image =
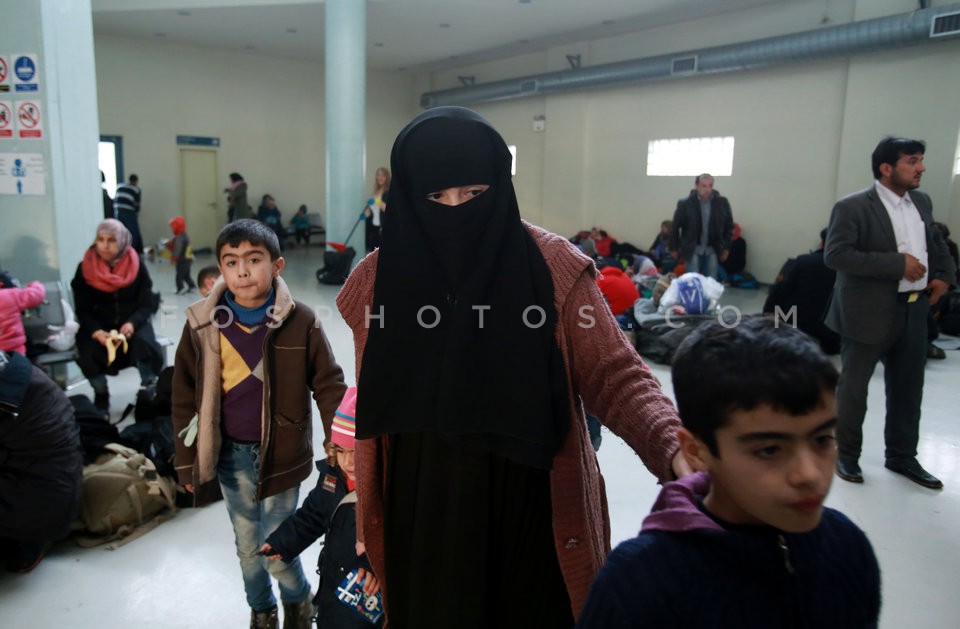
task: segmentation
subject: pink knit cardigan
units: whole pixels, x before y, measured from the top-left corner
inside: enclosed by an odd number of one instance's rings
[[[559,321],[556,337],[564,359],[569,386],[572,426],[550,472],[555,546],[575,618],[582,609],[591,584],[610,549],[610,528],[604,482],[588,435],[583,410],[584,405],[638,453],[647,467],[661,482],[672,479],[671,461],[678,449],[676,434],[680,423],[674,406],[661,390],[660,385],[618,327],[594,281],[596,273],[592,261],[559,236],[525,223],[549,266],[554,284],[554,299]],[[358,538],[364,543],[375,574],[384,575],[383,526],[384,474],[386,455],[386,438],[357,440]],[[372,305],[378,253],[374,252],[359,263],[337,297],[338,308],[355,335],[356,371],[359,375],[367,336],[366,315]],[[383,595],[389,595],[387,583]]]

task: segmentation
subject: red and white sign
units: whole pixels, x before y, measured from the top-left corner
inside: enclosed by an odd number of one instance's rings
[[[5,56],[0,55],[0,92],[6,92],[10,91],[10,85],[8,80],[9,76],[9,65]]]
[[[0,139],[7,139],[13,137],[14,122],[13,113],[13,107],[11,102],[7,101],[0,101]]]
[[[43,133],[41,111],[39,103],[35,101],[18,101],[17,106],[18,137],[21,139],[42,139]]]

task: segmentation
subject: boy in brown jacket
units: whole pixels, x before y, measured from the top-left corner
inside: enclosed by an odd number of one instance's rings
[[[313,460],[310,392],[320,412],[326,438],[329,434],[333,415],[347,386],[314,310],[294,300],[280,274],[284,264],[275,233],[256,220],[244,219],[228,224],[219,234],[216,246],[219,267],[224,280],[216,285],[209,296],[187,308],[187,320],[176,355],[173,394],[173,420],[177,449],[175,463],[180,482],[196,497],[197,505],[209,502],[218,482],[232,522],[247,600],[251,610],[251,627],[277,627],[277,607],[269,575],[277,578],[284,607],[284,629],[309,628],[312,611],[310,589],[298,559],[290,563],[268,561],[257,553],[267,536],[298,507],[299,484],[311,473]]]

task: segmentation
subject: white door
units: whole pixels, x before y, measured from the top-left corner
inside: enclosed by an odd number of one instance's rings
[[[180,148],[182,204],[187,228],[193,251],[205,247],[213,248],[218,234],[225,221],[225,209],[222,213],[219,204],[220,197],[217,180],[217,151],[189,148]]]

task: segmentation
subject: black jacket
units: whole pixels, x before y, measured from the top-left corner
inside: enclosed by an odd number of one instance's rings
[[[7,364],[0,371],[0,537],[18,540],[42,542],[58,540],[66,536],[78,510],[81,491],[83,458],[78,429],[71,403],[58,386],[20,354],[11,353]]]
[[[297,556],[318,538],[324,536],[323,548],[319,556],[317,572],[320,576],[320,584],[314,602],[318,609],[318,627],[369,629],[371,625],[359,615],[337,599],[336,590],[350,570],[358,568],[371,569],[366,555],[356,556],[356,528],[355,503],[347,503],[337,507],[348,492],[346,478],[340,467],[331,467],[325,459],[315,463],[320,474],[317,484],[297,511],[286,520],[265,541],[288,562]]]
[[[796,327],[817,339],[827,354],[839,353],[840,343],[839,335],[824,324],[823,320],[829,303],[837,273],[824,264],[824,253],[822,249],[787,261],[781,270],[779,278],[771,287],[763,308],[764,313],[776,314],[778,306],[784,317],[792,321],[791,309],[796,308]]]
[[[701,235],[701,220],[700,199],[695,189],[690,192],[688,197],[679,200],[674,214],[670,238],[670,251],[679,251],[681,259],[689,259],[693,255]],[[712,192],[708,243],[718,255],[723,251],[730,249],[733,236],[733,225],[732,212],[728,200],[715,190]]]

